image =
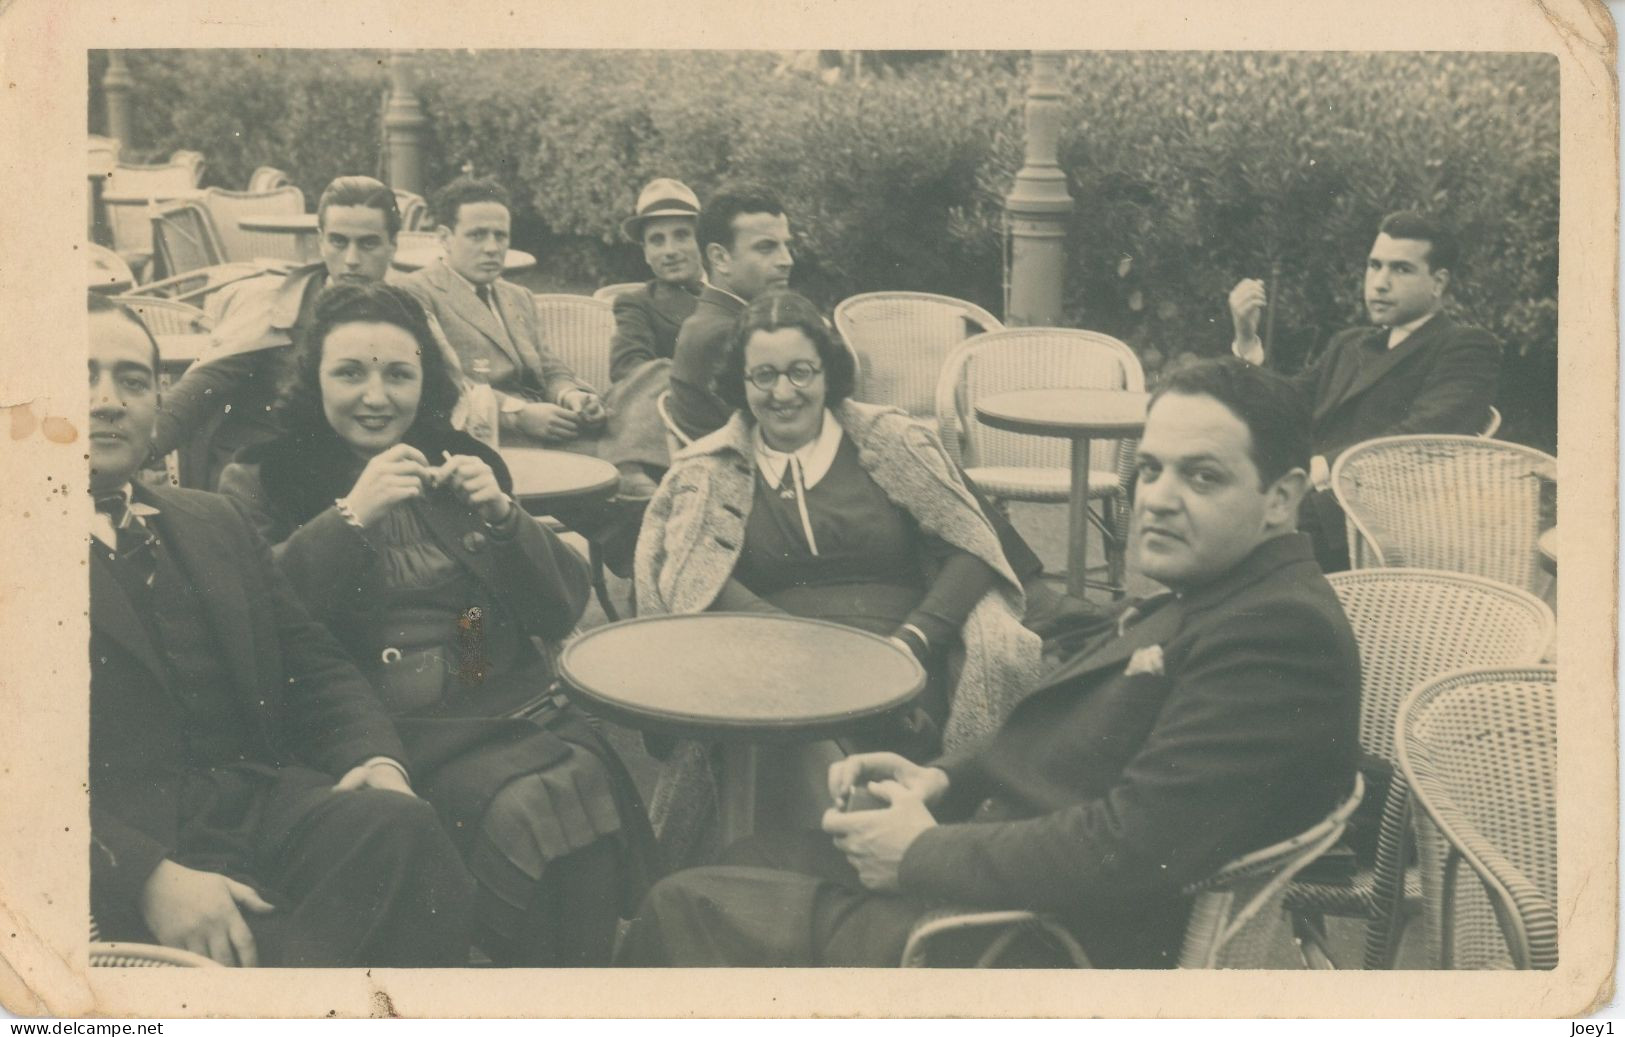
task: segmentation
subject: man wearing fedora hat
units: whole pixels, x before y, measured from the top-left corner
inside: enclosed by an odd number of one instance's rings
[[[621,224],[627,239],[642,246],[645,260],[655,277],[639,287],[621,292],[613,301],[616,329],[611,348],[611,381],[618,384],[646,361],[672,357],[681,324],[692,314],[705,279],[695,232],[700,209],[697,197],[686,185],[676,179],[660,178],[649,182],[639,194],[634,214]]]

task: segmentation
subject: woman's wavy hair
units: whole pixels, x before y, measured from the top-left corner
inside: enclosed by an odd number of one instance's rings
[[[772,331],[788,328],[797,328],[814,344],[825,379],[825,407],[833,408],[852,395],[856,379],[856,363],[852,352],[840,341],[811,301],[788,289],[775,289],[758,296],[737,316],[718,377],[717,393],[726,404],[750,417],[745,388],[745,351],[750,338],[758,331]]]
[[[405,437],[411,441],[439,436],[451,430],[451,415],[461,393],[448,362],[429,325],[428,318],[418,301],[404,290],[380,281],[361,284],[341,284],[325,287],[315,302],[313,320],[298,342],[290,374],[281,391],[277,414],[285,431],[300,438],[331,434],[322,403],[319,373],[325,339],[338,326],[355,323],[376,323],[392,325],[409,332],[417,343],[423,372],[423,387],[416,416]]]

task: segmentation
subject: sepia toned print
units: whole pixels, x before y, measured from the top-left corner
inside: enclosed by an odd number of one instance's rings
[[[401,1013],[1032,1014],[1219,1012],[1369,1013],[1357,990],[1390,990],[1419,1013],[1580,1011],[1599,991],[1613,931],[1612,809],[1579,815],[1558,783],[1613,788],[1584,764],[1611,684],[1610,486],[1557,488],[1562,457],[1612,472],[1612,384],[1565,373],[1614,341],[1596,277],[1615,247],[1575,210],[1612,211],[1612,154],[1576,159],[1571,135],[1600,112],[1591,53],[1531,28],[1524,51],[1492,50],[1474,18],[1410,45],[1332,26],[1267,41],[1068,35],[1069,49],[1025,51],[993,29],[941,49],[661,48],[616,35],[571,49],[446,48],[353,34],[340,49],[239,49],[239,38],[76,30],[92,165],[88,199],[51,223],[89,259],[88,346],[90,508],[70,464],[13,409],[18,479],[56,473],[41,557],[89,558],[88,625],[60,633],[65,746],[88,779],[53,828],[30,797],[12,823],[62,851],[52,877],[21,865],[18,887],[57,890],[50,911],[0,906],[34,936],[13,970],[38,1011],[141,1011],[220,1003],[210,973],[244,993],[227,1012],[366,1014],[375,988]],[[590,966],[545,1006],[513,969]],[[24,379],[23,397],[77,424],[76,396]],[[775,968],[698,986],[671,967]],[[334,967],[292,993],[264,967]],[[422,988],[390,980],[397,968],[442,969]],[[144,955],[196,971],[128,969]]]

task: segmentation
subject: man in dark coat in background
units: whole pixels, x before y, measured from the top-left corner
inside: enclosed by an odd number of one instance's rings
[[[1456,323],[1441,311],[1459,260],[1456,238],[1439,222],[1415,212],[1398,212],[1385,217],[1369,254],[1364,283],[1364,301],[1373,326],[1349,328],[1334,336],[1316,360],[1290,379],[1309,398],[1312,409],[1311,491],[1306,499],[1299,527],[1312,536],[1323,571],[1341,571],[1349,565],[1344,517],[1329,487],[1330,467],[1345,449],[1367,439],[1402,434],[1478,434],[1488,423],[1499,371],[1499,344],[1486,330]],[[1266,300],[1263,282],[1243,279],[1231,292],[1229,302],[1235,331],[1232,352],[1253,364],[1267,360],[1257,332]]]

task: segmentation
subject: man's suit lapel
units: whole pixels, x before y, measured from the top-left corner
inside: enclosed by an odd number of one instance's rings
[[[1315,414],[1315,420],[1364,393],[1432,342],[1446,334],[1453,325],[1449,318],[1440,312],[1414,331],[1397,347],[1385,350],[1381,355],[1368,363],[1361,365],[1346,388],[1329,393]],[[1372,330],[1372,335],[1381,335],[1384,346],[1390,329],[1379,327]]]
[[[1079,677],[1114,668],[1123,669],[1137,650],[1169,642],[1178,634],[1186,615],[1185,604],[1178,597],[1167,601],[1148,616],[1128,627],[1123,636],[1111,637],[1091,650],[1084,651],[1058,667],[1027,694],[1034,694],[1071,681]]]
[[[656,317],[674,329],[679,327],[693,311],[694,297],[680,287],[674,287],[664,282],[656,281],[650,292],[651,308]]]
[[[545,345],[535,322],[535,306],[530,302],[528,290],[499,278],[492,285],[495,299],[510,332],[510,355],[516,358],[516,363],[524,381],[545,392],[544,371],[538,344]]]
[[[496,346],[509,357],[516,367],[523,369],[525,365],[514,344],[496,317],[465,285],[457,283],[456,275],[442,263],[431,269],[430,278],[445,300],[452,313],[487,337]]]
[[[159,684],[167,686],[169,680],[168,669],[160,657],[147,627],[137,613],[135,607],[113,568],[113,563],[99,543],[93,542],[90,549],[90,619],[93,627],[124,647],[150,671]]]
[[[238,573],[239,567],[254,561],[237,558],[236,550],[206,517],[194,514],[184,502],[163,493],[141,489],[136,496],[149,495],[160,513],[154,518],[171,558],[192,585],[215,640],[225,657],[239,692],[249,701],[258,696],[258,684],[250,606]]]

